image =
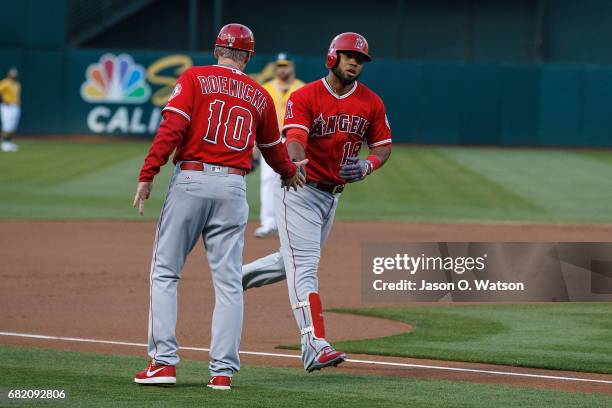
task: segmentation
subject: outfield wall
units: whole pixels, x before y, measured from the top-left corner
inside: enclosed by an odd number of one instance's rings
[[[612,146],[612,67],[605,65],[586,65],[414,62],[387,59],[367,64],[362,80],[383,97],[396,141],[432,144],[488,144],[513,145]],[[0,49],[0,71],[16,64],[20,69],[23,89],[23,111],[19,134],[124,134],[151,135],[159,122],[159,112],[171,90],[178,73],[192,65],[207,64],[213,61],[211,54],[171,54],[159,52],[92,50],[72,50],[62,51],[10,49]],[[95,81],[94,71],[106,72],[105,65],[124,66],[132,80],[132,85],[89,94],[84,90]],[[325,74],[322,58],[298,57],[296,61],[299,77],[307,81],[319,78]],[[262,79],[271,76],[270,55],[257,55],[249,67],[249,73],[258,75]],[[108,53],[110,63],[101,59]]]

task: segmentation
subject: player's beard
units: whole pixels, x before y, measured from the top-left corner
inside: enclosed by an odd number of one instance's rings
[[[283,72],[284,73],[280,73],[278,76],[279,79],[284,82],[288,82],[291,78],[292,77],[292,73],[291,72],[287,73]]]
[[[359,78],[360,74],[360,73],[356,75],[356,76],[352,78],[348,78],[340,69],[338,64],[332,70],[333,74],[337,77],[344,86],[347,86],[352,84]]]

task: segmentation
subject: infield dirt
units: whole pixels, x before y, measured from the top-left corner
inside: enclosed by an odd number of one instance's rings
[[[149,266],[155,227],[153,222],[50,222],[9,221],[0,223],[0,250],[2,285],[0,289],[1,331],[111,340],[146,343],[149,290]],[[393,242],[478,241],[607,242],[612,235],[612,226],[489,224],[491,225],[358,222],[337,222],[322,254],[319,276],[320,290],[325,308],[364,307],[361,297],[360,246],[362,241]],[[242,350],[273,352],[276,345],[299,342],[284,283],[245,292],[245,324],[242,343]],[[201,243],[191,253],[182,275],[179,290],[179,313],[177,336],[183,346],[205,347],[209,345],[211,314],[214,301],[211,279]],[[397,375],[522,385],[575,391],[612,393],[612,386],[604,384],[497,376],[473,373],[360,365],[347,363],[340,370],[381,375]],[[383,319],[326,313],[328,339],[337,340],[381,337],[412,330],[408,325]],[[612,380],[612,376],[437,361],[350,355],[354,358],[550,375]],[[0,336],[0,343],[142,355],[146,359],[145,350],[120,346],[46,341]],[[252,235],[256,224],[250,223],[247,230],[244,257],[245,263],[277,250],[278,240],[274,237],[255,239]],[[299,359],[243,356],[244,363],[300,367]],[[197,359],[207,359],[207,353],[184,351],[181,355]]]

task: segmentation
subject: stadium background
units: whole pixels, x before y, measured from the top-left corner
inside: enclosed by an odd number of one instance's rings
[[[308,2],[256,2],[229,0],[190,0],[168,1],[134,0],[119,1],[51,0],[42,3],[36,0],[4,1],[0,15],[0,71],[14,65],[20,68],[24,86],[21,134],[129,133],[152,135],[148,123],[155,107],[150,99],[139,103],[86,103],[79,93],[88,67],[106,53],[127,53],[146,70],[165,56],[179,54],[196,64],[210,63],[212,38],[222,23],[232,19],[250,25],[256,34],[258,55],[248,69],[250,73],[260,72],[277,51],[289,51],[296,56],[299,77],[309,81],[324,75],[322,57],[333,34],[347,30],[361,31],[369,40],[375,61],[366,68],[362,80],[381,94],[386,102],[396,141],[436,144],[532,145],[544,146],[612,146],[612,116],[608,102],[612,97],[612,48],[608,42],[612,34],[612,3],[604,0],[571,1],[517,0],[379,1],[374,9],[367,1]],[[148,126],[88,126],[87,117],[94,106],[107,106],[99,122],[107,125],[120,106],[125,106],[129,119]],[[166,64],[146,74],[153,94],[167,86],[167,77],[174,78],[183,65]],[[142,109],[141,120],[132,119],[136,108]],[[150,75],[164,76],[161,82]]]

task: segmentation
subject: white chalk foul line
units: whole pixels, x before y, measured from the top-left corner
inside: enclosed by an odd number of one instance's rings
[[[573,377],[558,376],[511,372],[453,367],[391,362],[387,362],[371,360],[347,359],[346,361],[351,363],[411,368],[415,368],[484,374],[554,380],[608,384],[612,384],[612,380],[603,380]],[[63,341],[100,344],[140,347],[147,347],[147,344],[128,342],[68,337],[42,335],[10,332],[0,332],[0,336],[4,336]],[[240,351],[240,354],[249,355],[300,359],[299,355],[279,353],[244,351]],[[211,351],[207,348],[191,347],[181,347],[181,349],[193,351],[201,351],[206,352]]]

